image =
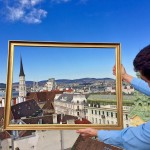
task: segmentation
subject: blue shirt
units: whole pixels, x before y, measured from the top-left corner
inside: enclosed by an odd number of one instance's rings
[[[124,148],[126,150],[150,150],[150,121],[148,122],[143,124],[137,127],[129,127],[122,130],[117,131],[115,130],[109,130],[111,131],[105,130],[99,130],[98,133],[98,138],[99,140],[105,142],[103,143],[109,144],[120,147]],[[150,88],[147,83],[140,79],[134,78],[133,78],[131,82],[131,85],[137,90],[147,95],[150,95]]]

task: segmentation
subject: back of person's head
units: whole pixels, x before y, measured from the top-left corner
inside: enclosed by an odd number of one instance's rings
[[[133,62],[134,67],[135,71],[140,71],[143,76],[145,76],[149,81],[150,79],[150,45],[149,45],[145,47],[136,55],[136,56]]]

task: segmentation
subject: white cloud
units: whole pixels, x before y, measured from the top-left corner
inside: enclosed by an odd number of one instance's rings
[[[7,18],[11,20],[11,21],[20,20],[20,17],[21,19],[24,15],[24,10],[20,8],[7,7],[8,11],[8,15]]]
[[[43,18],[47,16],[47,11],[44,10],[39,8],[36,8],[36,4],[37,5],[44,1],[42,0],[14,0],[14,4],[12,1],[13,0],[8,0],[8,3],[6,5],[6,17],[9,21],[13,21],[13,22],[17,21],[21,21],[27,23],[31,23],[29,24],[33,23],[33,24],[37,23],[41,23]]]
[[[30,3],[30,1],[28,0],[22,0],[18,2],[23,5],[23,6],[31,4]]]
[[[44,0],[31,0],[31,2],[32,6],[36,5],[42,2]]]
[[[58,4],[63,3],[71,2],[73,0],[5,0],[7,1],[0,0],[0,2],[4,5],[3,9],[0,10],[0,14],[3,16],[5,16],[8,20],[13,22],[18,21],[20,21],[26,23],[41,23],[43,18],[45,18],[46,17],[48,12],[46,10],[39,8],[41,7],[41,3],[45,1],[45,2],[47,1]],[[78,0],[79,2],[83,4],[87,2],[89,0]]]
[[[72,0],[51,0],[51,2],[60,3],[65,3],[70,1]]]
[[[46,17],[47,13],[45,10],[39,9],[32,9],[34,10],[30,11],[30,13],[28,13],[23,19],[22,17],[23,21],[23,22],[32,23],[41,23],[41,18]]]

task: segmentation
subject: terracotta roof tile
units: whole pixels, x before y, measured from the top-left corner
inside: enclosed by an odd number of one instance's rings
[[[97,139],[86,138],[88,139],[83,139],[81,135],[80,135],[77,139],[74,145],[73,144],[72,150],[100,150],[107,149],[116,150],[120,150],[122,149],[109,145],[104,143],[96,140]]]
[[[84,118],[81,119],[83,120],[77,119],[79,120],[75,120],[75,124],[90,124],[92,123],[88,120]]]
[[[12,136],[6,131],[2,131],[4,132],[0,132],[0,140],[7,139],[5,138],[10,138]]]
[[[54,91],[50,92],[33,92],[27,93],[27,99],[33,99],[37,101],[38,102],[44,102],[48,100],[52,101],[53,103],[55,95],[56,94],[61,94],[64,92],[60,91]]]

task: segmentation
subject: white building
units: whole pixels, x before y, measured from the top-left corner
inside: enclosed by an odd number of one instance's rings
[[[87,101],[85,95],[81,94],[70,94],[64,93],[66,94],[59,94],[55,96],[54,103],[55,112],[59,114],[66,114],[70,115],[77,116],[84,118],[85,116],[85,105]]]
[[[57,89],[56,88],[56,83],[54,78],[49,78],[46,84],[45,83],[45,88],[42,89],[44,90],[48,90],[49,91]]]
[[[130,85],[125,85],[127,86],[123,86],[122,91],[127,94],[131,94],[134,93],[134,88]]]
[[[134,93],[134,88],[130,85],[125,85],[121,87],[123,88],[122,89],[123,93],[127,94],[131,94]],[[116,88],[111,86],[107,86],[109,87],[106,87],[106,92],[115,93],[116,92]]]
[[[0,98],[0,107],[4,107],[5,105],[5,98]]]
[[[87,101],[88,105],[86,109],[87,109],[87,111],[86,118],[94,124],[105,124],[110,125],[110,124],[114,125],[117,124],[117,116],[116,99],[116,95],[106,95],[92,94],[88,97]],[[123,96],[123,126],[126,127],[130,126],[130,120],[128,116],[130,111],[130,110],[134,104],[134,96]]]

